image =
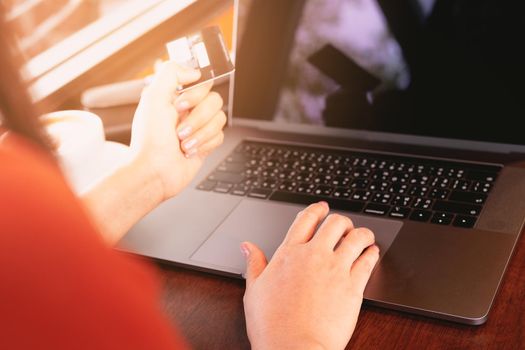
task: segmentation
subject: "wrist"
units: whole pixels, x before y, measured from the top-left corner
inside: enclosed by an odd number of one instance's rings
[[[163,182],[159,173],[153,165],[149,162],[148,157],[143,157],[138,155],[133,157],[127,167],[126,171],[137,179],[134,182],[140,187],[139,191],[147,191],[149,198],[155,206],[166,200]]]

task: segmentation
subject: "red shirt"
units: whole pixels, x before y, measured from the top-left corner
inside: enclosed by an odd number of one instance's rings
[[[55,163],[48,155],[20,137],[10,136],[0,141],[0,349],[171,349],[187,347],[161,311],[158,284],[151,269],[108,248],[90,222],[81,204],[70,190]]]

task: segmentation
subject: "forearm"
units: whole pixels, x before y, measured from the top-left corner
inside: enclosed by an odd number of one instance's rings
[[[81,196],[83,202],[89,213],[94,224],[107,242],[112,245],[116,244],[135,223],[161,203],[162,199],[162,186],[148,167],[137,158],[116,171],[110,176],[105,179],[88,192]]]

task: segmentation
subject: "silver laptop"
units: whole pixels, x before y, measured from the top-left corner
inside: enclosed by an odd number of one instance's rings
[[[381,258],[365,291],[365,302],[392,309],[474,325],[484,324],[525,220],[525,170],[515,165],[525,158],[525,137],[511,119],[523,114],[524,106],[520,95],[520,62],[506,45],[519,37],[498,24],[508,17],[489,16],[472,5],[455,6],[445,2],[426,0],[393,2],[340,0],[320,1],[242,0],[236,3],[236,74],[230,85],[229,111],[232,124],[226,131],[225,143],[208,160],[192,184],[176,198],[167,201],[137,224],[119,244],[124,250],[200,270],[241,278],[246,266],[238,245],[245,240],[259,244],[269,259],[282,240],[297,212],[310,203],[325,199],[334,211],[350,216],[356,225],[372,228],[381,249]]]

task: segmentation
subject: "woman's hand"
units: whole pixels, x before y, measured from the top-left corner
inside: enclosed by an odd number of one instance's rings
[[[219,95],[210,91],[210,84],[189,90],[179,96],[176,91],[178,84],[186,84],[199,79],[199,72],[182,69],[172,62],[165,62],[155,76],[153,81],[144,91],[133,121],[131,143],[132,156],[130,162],[116,170],[87,192],[82,195],[82,199],[91,216],[93,223],[107,242],[112,245],[119,241],[125,233],[145,215],[155,208],[164,200],[173,196],[182,190],[193,178],[202,164],[204,156],[222,143],[223,135],[222,129],[226,121],[226,117],[222,111],[222,101]]]
[[[223,101],[218,93],[210,92],[211,84],[196,87],[180,95],[177,94],[177,86],[187,84],[200,79],[199,71],[185,69],[170,61],[163,63],[157,72],[151,84],[144,89],[140,102],[134,117],[132,129],[131,148],[139,162],[152,171],[152,177],[160,184],[162,200],[172,197],[181,191],[193,178],[201,166],[205,156],[223,142],[223,128],[227,119],[222,110]]]
[[[285,238],[268,265],[261,250],[254,245],[246,242],[241,245],[241,250],[247,258],[246,289],[244,301],[248,335],[253,349],[344,349],[354,330],[362,302],[364,289],[379,256],[379,249],[374,244],[374,234],[366,228],[355,228],[349,218],[337,214],[330,215],[325,219],[329,209],[326,203],[321,202],[310,206],[300,212],[288,232]]]

